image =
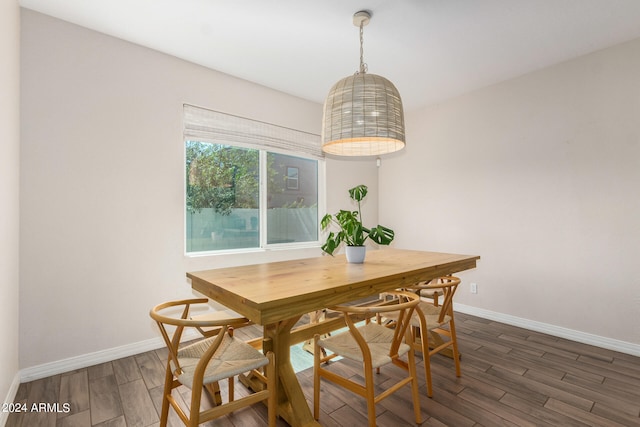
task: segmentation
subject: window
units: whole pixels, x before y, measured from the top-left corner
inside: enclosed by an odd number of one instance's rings
[[[298,190],[299,186],[298,181],[299,171],[298,167],[287,167],[286,178],[286,188],[289,190]]]
[[[319,140],[317,136],[246,119],[185,105],[186,209],[186,253],[263,248],[271,246],[319,245],[319,214],[324,196],[324,162],[319,151]]]

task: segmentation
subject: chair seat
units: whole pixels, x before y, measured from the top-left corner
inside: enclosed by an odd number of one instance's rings
[[[391,362],[391,358],[389,355],[394,336],[394,331],[384,326],[374,323],[369,323],[365,325],[357,328],[367,343],[370,349],[372,358],[372,367],[376,368]],[[320,346],[342,356],[355,361],[363,362],[363,356],[360,348],[350,332],[347,331],[342,333],[321,339],[317,342]],[[407,353],[410,349],[409,344],[401,343],[397,354],[401,356]]]
[[[251,346],[240,340],[226,335],[211,359],[204,373],[203,384],[208,384],[262,367],[269,363],[267,357]],[[185,386],[192,388],[195,369],[202,356],[210,346],[215,337],[201,340],[178,350],[177,354],[182,373],[176,377]],[[172,369],[176,370],[173,362]]]
[[[440,313],[441,311],[441,307],[437,307],[430,303],[426,302],[419,302],[418,307],[424,315],[426,320],[427,328],[429,330],[436,328],[448,323],[451,319],[450,315],[445,315],[441,323],[439,320]],[[412,317],[411,322],[412,326],[416,327],[420,327],[420,321],[418,316],[415,312]]]

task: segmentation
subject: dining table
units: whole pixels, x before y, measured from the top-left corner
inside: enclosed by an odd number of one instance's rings
[[[272,350],[275,355],[277,380],[278,415],[292,426],[316,426],[321,424],[314,420],[290,360],[290,346],[320,333],[328,333],[336,323],[310,325],[306,328],[294,327],[303,315],[335,305],[355,301],[418,282],[475,268],[480,256],[388,248],[367,251],[365,262],[358,264],[348,263],[343,255],[325,256],[212,269],[187,273],[192,289],[237,312],[263,327],[264,351]]]

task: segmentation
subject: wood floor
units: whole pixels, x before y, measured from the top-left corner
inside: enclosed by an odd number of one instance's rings
[[[451,360],[438,355],[431,360],[434,382],[434,398],[427,398],[421,358],[419,366],[423,426],[640,426],[640,358],[590,346],[458,313],[456,318],[462,361],[462,378],[456,378]],[[17,393],[16,402],[28,404],[51,403],[47,411],[10,415],[7,427],[62,426],[155,426],[159,424],[159,409],[163,384],[165,352],[158,350],[23,384]],[[321,395],[321,425],[357,427],[366,425],[366,408],[363,401],[340,388],[323,381]],[[377,405],[377,422],[379,426],[414,426],[409,389],[405,388]],[[266,408],[259,404],[206,425],[232,427],[266,426]],[[312,367],[297,373],[308,402],[312,404]],[[394,368],[382,369],[376,384],[383,389],[387,380],[395,374]],[[357,375],[356,366],[335,362],[334,368]],[[188,401],[190,391],[184,388],[179,394]],[[174,413],[170,425],[181,425]],[[240,385],[235,388],[238,394],[246,390]],[[59,412],[50,412],[59,403]],[[278,426],[287,426],[282,420],[278,420]],[[64,402],[69,404],[69,411],[65,411]]]

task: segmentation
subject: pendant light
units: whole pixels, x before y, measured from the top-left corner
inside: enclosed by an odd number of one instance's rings
[[[375,156],[400,150],[405,146],[405,133],[402,101],[397,89],[390,81],[381,76],[367,73],[367,65],[363,60],[363,27],[369,23],[371,16],[366,10],[355,13],[352,22],[359,28],[360,38],[360,68],[354,75],[341,79],[331,89],[324,103],[322,134],[322,150],[327,153],[342,156]]]

